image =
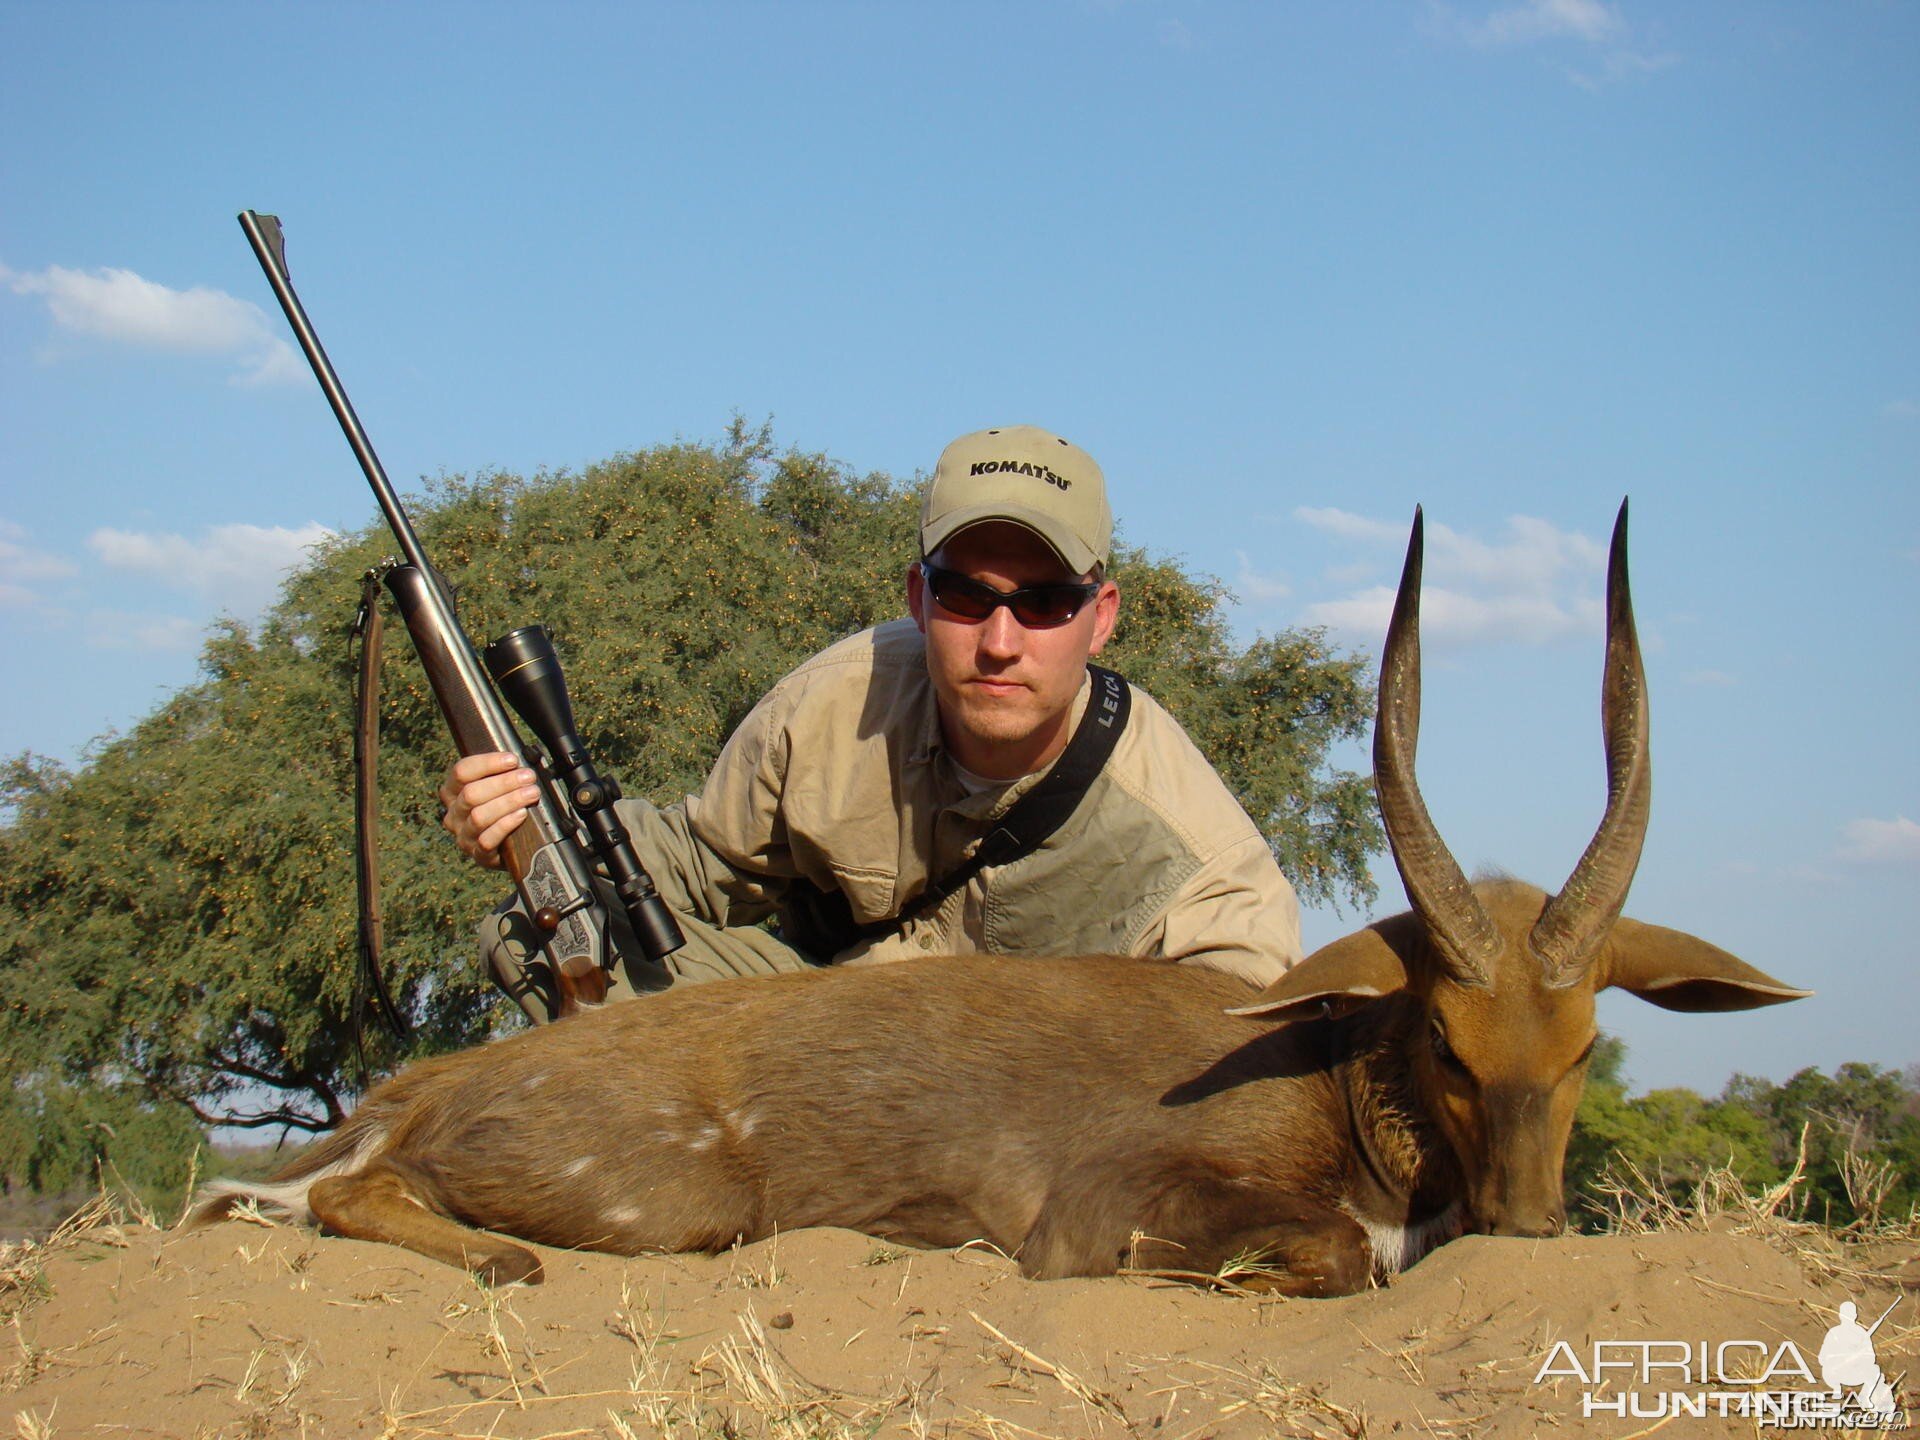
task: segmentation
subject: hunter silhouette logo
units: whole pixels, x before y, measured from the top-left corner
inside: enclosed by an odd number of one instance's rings
[[[1839,1306],[1838,1321],[1828,1332],[1817,1355],[1822,1380],[1836,1393],[1851,1389],[1854,1403],[1866,1414],[1892,1416],[1896,1409],[1893,1390],[1877,1362],[1872,1337],[1899,1302],[1897,1298],[1871,1327],[1858,1324],[1856,1303],[1849,1299]]]
[[[1859,1324],[1857,1306],[1850,1298],[1839,1305],[1837,1322],[1825,1332],[1812,1366],[1793,1340],[1593,1340],[1584,1353],[1565,1340],[1556,1342],[1534,1376],[1535,1385],[1568,1378],[1582,1385],[1579,1415],[1644,1419],[1747,1418],[1763,1429],[1908,1430],[1913,1422],[1897,1395],[1904,1376],[1886,1377],[1877,1357],[1873,1337],[1899,1302],[1898,1297],[1870,1326]]]

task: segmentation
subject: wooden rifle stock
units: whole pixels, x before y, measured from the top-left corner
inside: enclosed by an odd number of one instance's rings
[[[543,796],[530,810],[527,821],[510,833],[501,847],[504,865],[523,898],[530,918],[545,942],[560,1015],[605,1000],[604,932],[584,920],[579,898],[592,896],[591,884],[554,799],[543,784]],[[455,621],[450,634],[437,613],[431,584],[417,567],[399,566],[388,573],[387,584],[411,636],[431,688],[461,756],[504,751],[528,760],[526,751],[489,687],[475,691],[468,677],[477,672],[467,640]],[[460,664],[462,650],[469,665]]]

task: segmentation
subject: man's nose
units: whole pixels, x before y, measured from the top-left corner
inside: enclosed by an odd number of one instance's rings
[[[1001,605],[994,608],[987,618],[980,623],[979,645],[982,651],[1000,659],[1015,658],[1024,647],[1025,631],[1008,606]]]

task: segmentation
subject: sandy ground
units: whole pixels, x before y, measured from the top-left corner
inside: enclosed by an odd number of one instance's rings
[[[1905,1408],[1920,1385],[1920,1247],[1908,1240],[1860,1250],[1826,1240],[1732,1233],[1728,1223],[1675,1232],[1530,1241],[1470,1237],[1443,1248],[1385,1288],[1337,1301],[1269,1301],[1141,1277],[1033,1283],[997,1253],[899,1251],[844,1230],[803,1231],[719,1256],[616,1257],[546,1251],[547,1284],[489,1291],[459,1273],[397,1249],[232,1220],[189,1234],[110,1224],[12,1255],[0,1288],[10,1330],[1,1382],[17,1436],[218,1437],[275,1436],[942,1436],[1310,1436],[1755,1435],[1753,1419],[1582,1415],[1589,1387],[1570,1373],[1535,1382],[1562,1339],[1587,1369],[1595,1340],[1792,1343],[1811,1368],[1841,1300],[1855,1299],[1866,1321],[1900,1298],[1874,1343]],[[1632,1389],[1646,1413],[1667,1389],[1729,1388],[1639,1380],[1624,1370],[1589,1393],[1610,1402]],[[1754,1374],[1758,1351],[1730,1352],[1728,1369]],[[1797,1373],[1770,1383],[1806,1389]]]

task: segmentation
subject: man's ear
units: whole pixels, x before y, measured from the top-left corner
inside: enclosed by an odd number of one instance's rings
[[[1268,1017],[1275,1020],[1296,1020],[1342,1015],[1405,988],[1408,979],[1404,960],[1377,926],[1371,926],[1323,946],[1266,989],[1254,1003],[1229,1010],[1230,1014]]]
[[[1813,992],[1785,985],[1721,949],[1687,933],[1621,917],[1607,941],[1605,984],[1622,988],[1660,1007],[1681,1012],[1718,1012],[1751,1009],[1807,997]]]
[[[926,586],[919,562],[913,562],[907,569],[905,577],[905,589],[908,608],[919,630],[924,633],[927,627],[924,609],[926,602]]]
[[[1089,650],[1090,656],[1099,654],[1111,636],[1116,625],[1120,606],[1120,593],[1116,584],[1108,579],[1102,584],[1093,601],[1095,613],[1095,627]]]

